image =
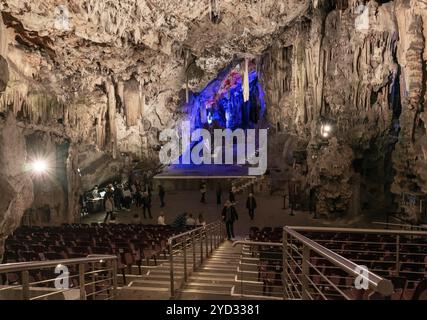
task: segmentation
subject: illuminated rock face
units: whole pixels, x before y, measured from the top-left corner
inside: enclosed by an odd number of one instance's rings
[[[14,117],[10,115],[6,118],[0,118],[0,184],[1,188],[0,207],[0,262],[3,254],[3,242],[9,233],[15,229],[20,225],[21,219],[27,209],[31,207],[33,200],[33,185],[31,180],[26,174],[22,174],[22,169],[27,158],[25,139],[23,133],[23,129],[18,127]]]
[[[362,211],[389,210],[402,193],[427,194],[427,181],[424,107],[426,102],[427,16],[425,0],[396,0],[380,4],[372,0],[363,8],[358,8],[357,1],[290,0],[238,1],[221,0],[219,12],[210,13],[206,0],[132,1],[73,0],[63,7],[53,0],[41,1],[4,0],[0,4],[0,100],[1,131],[12,116],[24,142],[23,152],[31,154],[28,141],[35,137],[39,145],[65,158],[60,164],[62,179],[41,186],[37,182],[29,193],[38,196],[36,201],[25,202],[37,223],[56,223],[75,220],[78,215],[77,199],[80,191],[127,173],[135,159],[148,169],[158,165],[158,135],[162,129],[172,127],[191,116],[196,97],[210,83],[223,80],[222,72],[248,59],[258,78],[258,92],[253,95],[263,116],[274,130],[270,130],[270,165],[283,168],[287,179],[299,182],[304,189],[315,188],[320,213],[330,216],[343,216]],[[6,178],[0,185],[10,191],[11,200],[18,193]],[[231,100],[226,96],[214,102],[224,111]],[[325,124],[332,125],[329,137],[322,137],[321,126]],[[56,200],[48,199],[49,190],[54,190]],[[223,122],[228,120],[219,113],[213,115]],[[186,88],[191,103],[186,104]]]

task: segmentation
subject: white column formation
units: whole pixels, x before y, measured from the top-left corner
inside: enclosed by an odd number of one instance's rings
[[[249,100],[249,71],[248,73],[249,65],[248,67],[249,62],[247,58],[245,59],[244,68],[243,80],[242,82],[243,90],[244,102],[250,101]]]

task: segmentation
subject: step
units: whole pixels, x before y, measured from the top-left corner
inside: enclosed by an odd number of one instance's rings
[[[233,266],[231,267],[216,267],[206,266],[199,269],[197,270],[202,271],[218,271],[222,273],[230,273],[235,274],[237,269],[237,268]]]
[[[234,280],[235,275],[234,273],[226,274],[227,273],[215,272],[204,271],[202,270],[203,271],[198,271],[193,273],[192,276],[208,276],[212,277],[216,279],[223,278],[233,278]]]
[[[131,282],[128,286],[131,287],[136,286],[138,287],[145,286],[145,284],[156,284],[160,286],[161,285],[165,285],[169,286],[170,285],[170,281],[166,280],[153,280],[146,279],[142,280],[135,280]]]
[[[223,283],[221,282],[228,283],[233,283],[235,282],[235,278],[227,277],[216,278],[208,277],[200,275],[191,275],[189,278],[188,282],[199,282],[218,283]]]
[[[221,290],[215,291],[217,290],[191,289],[180,289],[179,292],[184,293],[194,293],[199,294],[218,295],[231,295],[231,289],[227,291],[227,290]]]
[[[203,283],[195,282],[191,282],[186,284],[185,288],[193,287],[202,288],[216,288],[231,289],[232,285],[233,284],[229,284],[213,283]]]

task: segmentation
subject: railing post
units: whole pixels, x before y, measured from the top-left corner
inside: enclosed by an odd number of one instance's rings
[[[289,255],[288,248],[288,234],[284,228],[283,233],[283,245],[282,249],[283,251],[282,256],[283,262],[282,260],[283,270],[282,280],[283,282],[283,289],[284,299],[291,297],[288,293],[288,284],[289,280],[288,267],[288,253]]]
[[[193,271],[197,270],[196,269],[196,249],[195,238],[194,233],[192,233],[191,238],[192,245],[193,257]]]
[[[202,230],[204,230],[205,239],[205,243],[206,257],[207,259],[209,256],[209,249],[208,234],[208,228],[206,227]]]
[[[92,276],[91,274],[92,282],[92,289],[93,291],[91,292],[95,293],[96,291],[96,277],[95,270],[96,270],[95,266],[95,262],[93,262],[92,265]],[[96,299],[96,295],[94,293],[93,297],[94,301]]]
[[[308,246],[304,245],[303,248],[302,272],[301,280],[302,288],[302,299],[307,301],[309,297],[308,292],[308,288],[309,266],[310,250]]]
[[[213,249],[214,247],[213,243],[214,239],[213,241],[214,233],[214,231],[211,227],[210,232],[210,250],[211,254],[213,253]]]
[[[200,241],[200,265],[202,264],[203,260],[203,234],[201,229],[199,233]]]
[[[242,298],[244,294],[243,289],[243,266],[242,268],[240,267],[244,265],[242,264],[238,266],[238,268],[240,276],[240,295]],[[243,246],[245,245],[241,244],[241,257],[243,257]]]
[[[170,268],[170,292],[171,298],[174,298],[175,292],[174,285],[174,281],[173,262],[173,243],[171,240],[169,243],[169,250]]]
[[[86,300],[85,282],[85,266],[82,262],[80,265],[79,263],[79,278],[80,296],[80,300]]]
[[[396,238],[396,276],[399,276],[400,272],[400,235],[397,235]]]
[[[182,244],[183,250],[184,269],[184,283],[188,282],[187,281],[187,251],[186,253],[187,239],[185,235],[183,238]]]
[[[22,271],[21,275],[22,279],[22,289],[23,287],[22,295],[22,299],[25,300],[29,300],[30,298],[29,278],[29,271],[27,270],[23,271]]]
[[[218,225],[217,223],[216,230],[216,247],[218,248],[221,242],[220,239],[221,229],[220,225],[222,224],[220,222]]]
[[[114,259],[113,262],[113,295],[112,299],[116,299],[117,295],[117,275],[118,263],[117,259]]]

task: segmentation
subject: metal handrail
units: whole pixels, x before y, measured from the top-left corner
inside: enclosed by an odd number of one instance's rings
[[[175,298],[175,280],[174,264],[178,262],[174,260],[174,254],[182,254],[184,271],[183,278],[179,286],[181,286],[187,282],[188,278],[192,271],[196,271],[198,267],[203,263],[204,259],[208,257],[224,240],[224,230],[222,221],[219,220],[214,222],[182,233],[168,238],[169,256],[170,282],[170,297]],[[192,269],[187,268],[192,264]],[[198,243],[196,248],[197,241]]]
[[[393,286],[390,280],[385,279],[375,274],[368,270],[360,275],[357,271],[360,266],[349,260],[324,247],[321,245],[297,232],[296,230],[308,229],[304,227],[284,227],[284,232],[303,243],[306,247],[317,253],[322,257],[328,260],[336,266],[342,269],[351,275],[361,277],[365,279],[369,285],[369,288],[385,296],[390,296],[393,292]],[[328,231],[333,231],[332,229],[340,229],[338,228],[321,228],[310,228],[311,230],[316,229],[320,231],[319,229],[325,229]],[[369,232],[373,231],[373,229],[363,229]],[[354,230],[350,228],[346,230]]]
[[[193,233],[197,233],[202,230],[206,229],[208,227],[217,223],[217,221],[197,228],[195,228],[190,230],[168,238],[168,242],[169,244],[172,243],[173,240],[184,237],[185,236],[190,235]]]
[[[270,242],[264,242],[248,241],[241,240],[237,241],[234,241],[232,245],[234,247],[239,244],[255,245],[270,246],[275,246],[282,247],[283,245],[282,243]]]
[[[66,265],[86,263],[100,262],[100,260],[118,260],[117,256],[109,255],[89,255],[83,258],[63,259],[56,260],[38,261],[22,262],[14,263],[0,264],[0,273],[20,272],[22,271],[40,269],[51,267],[55,267],[59,265]]]
[[[427,232],[423,231],[396,230],[378,229],[368,229],[348,228],[326,227],[316,227],[294,226],[289,226],[287,227],[283,227],[291,230],[307,232],[325,232],[348,233],[359,233],[382,234],[404,235],[427,236]]]
[[[406,228],[413,229],[427,230],[427,226],[420,225],[402,224],[395,223],[383,222],[373,222],[373,224],[389,226],[402,227]],[[411,231],[410,229],[409,231]]]
[[[9,290],[20,289],[22,300],[33,300],[42,299],[75,289],[70,287],[62,288],[56,288],[56,284],[53,292],[31,297],[31,292],[37,292],[36,285],[44,284],[61,279],[68,279],[69,282],[71,278],[78,278],[79,300],[85,300],[89,297],[96,298],[97,295],[102,296],[106,299],[115,299],[117,292],[117,279],[118,257],[113,255],[89,255],[83,258],[63,259],[44,261],[34,261],[3,264],[0,265],[0,274],[16,273],[20,273],[21,279],[21,284],[3,287],[0,291],[5,292]],[[68,266],[73,265],[78,267],[78,274],[74,275],[68,274],[64,276],[60,275],[54,279],[50,279],[30,282],[30,271],[51,268],[55,268],[59,266]],[[111,265],[110,268],[104,268],[90,271],[85,270],[85,265],[91,265],[94,270],[96,263],[105,263],[110,261]],[[90,286],[96,289],[96,284],[103,283],[106,281],[109,286],[98,291],[94,291],[88,294],[85,287]],[[108,277],[96,281],[95,273],[108,272]],[[91,282],[85,281],[86,276],[91,276]]]

